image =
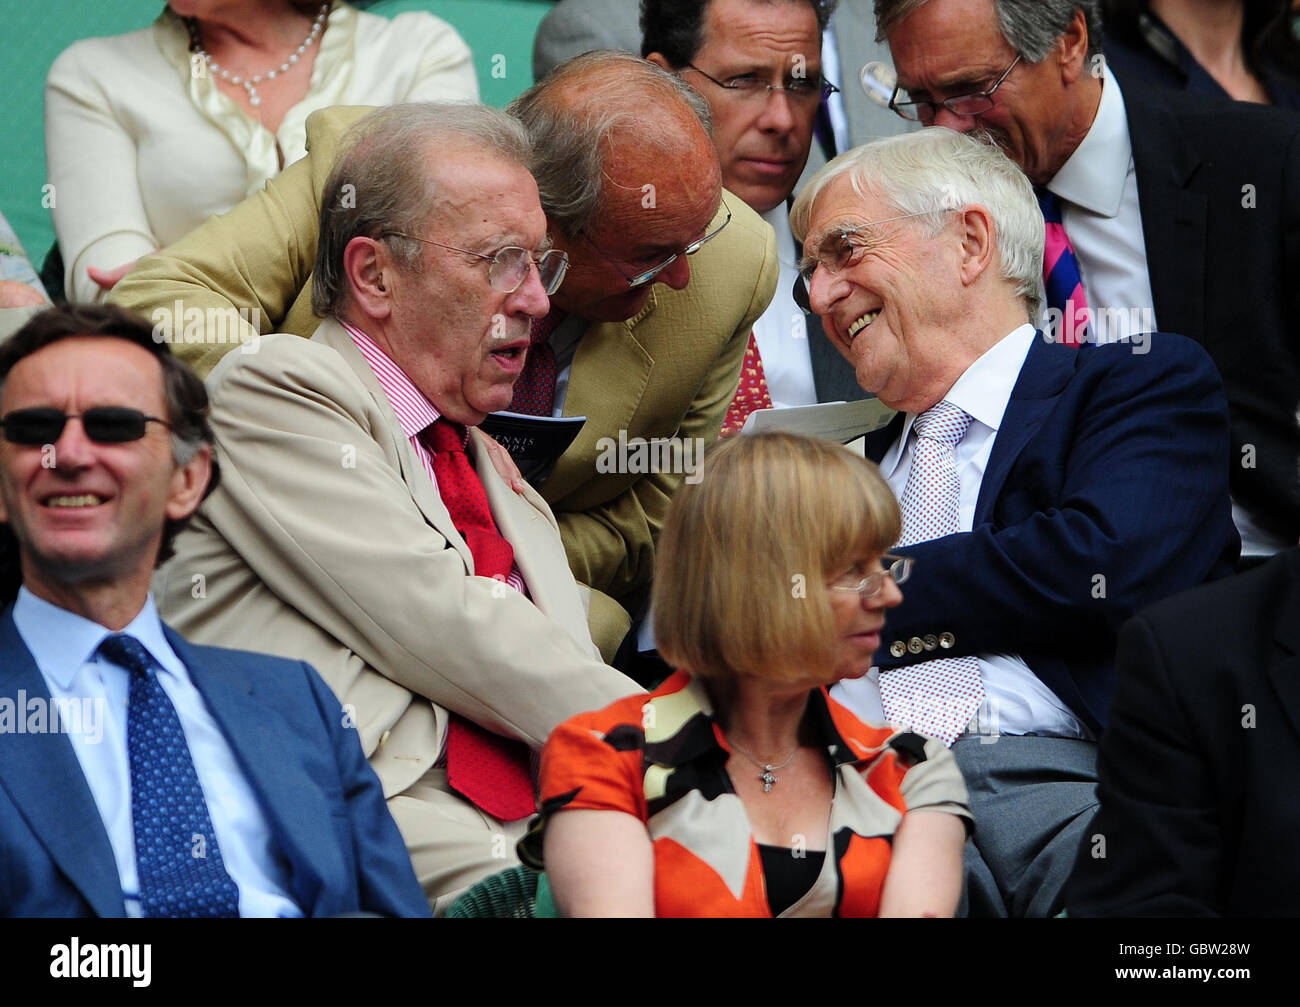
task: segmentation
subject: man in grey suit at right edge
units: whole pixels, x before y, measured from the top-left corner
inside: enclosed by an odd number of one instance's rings
[[[621,48],[637,52],[694,87],[709,103],[724,185],[760,214],[776,231],[781,274],[774,300],[756,324],[744,367],[746,376],[723,426],[723,436],[736,432],[751,409],[859,399],[865,397],[850,368],[821,332],[819,321],[797,303],[795,292],[798,252],[787,219],[789,201],[800,182],[834,154],[873,137],[898,134],[909,127],[886,107],[893,80],[874,101],[858,81],[861,68],[872,61],[888,65],[888,51],[874,41],[875,22],[866,4],[837,5],[835,0],[641,0],[639,38],[634,0],[561,0],[540,26],[534,45],[534,73],[539,79],[560,61],[592,48]]]

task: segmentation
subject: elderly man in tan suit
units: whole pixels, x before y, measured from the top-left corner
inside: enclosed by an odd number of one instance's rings
[[[677,78],[625,53],[596,53],[573,60],[518,98],[509,111],[527,126],[536,150],[534,166],[551,238],[571,259],[570,275],[552,300],[554,327],[545,341],[555,356],[554,413],[588,418],[583,430],[537,487],[556,515],[570,567],[580,584],[591,587],[589,625],[602,653],[611,658],[650,585],[656,537],[684,472],[601,465],[603,443],[662,438],[693,446],[715,440],[738,382],[750,330],[771,299],[779,275],[774,234],[743,201],[719,191],[720,167],[706,128],[709,112],[700,97]],[[319,323],[309,300],[323,185],[347,125],[368,110],[339,108],[315,113],[307,123],[309,155],[269,182],[265,190],[139,265],[114,291],[112,300],[157,320],[175,317],[178,354],[204,374],[235,344],[186,326],[181,342],[180,316],[239,308],[258,311],[267,326],[308,337]]]
[[[226,479],[176,545],[177,556],[157,575],[159,605],[179,631],[196,640],[229,642],[311,662],[331,685],[356,725],[430,902],[439,910],[463,887],[514,862],[513,844],[534,807],[530,760],[556,722],[638,690],[636,684],[600,661],[550,507],[527,486],[517,493],[495,472],[476,424],[508,403],[529,349],[529,322],[548,313],[548,295],[565,275],[565,253],[551,248],[530,168],[531,147],[518,121],[484,106],[423,104],[383,109],[358,125],[351,145],[325,184],[314,301],[328,316],[308,342],[286,333],[262,338],[255,353],[229,353],[209,375],[214,430]]]

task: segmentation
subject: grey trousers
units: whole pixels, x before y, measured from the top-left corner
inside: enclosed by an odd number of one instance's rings
[[[1083,836],[1095,813],[1097,744],[1089,741],[1048,737],[964,735],[951,748],[965,779],[976,829],[965,850],[965,888],[959,914],[975,917],[1052,917],[1064,910],[1064,888],[1078,854]]]

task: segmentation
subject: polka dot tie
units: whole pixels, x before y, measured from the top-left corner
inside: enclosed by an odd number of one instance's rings
[[[758,346],[755,337],[751,331],[743,360],[739,385],[725,416],[721,436],[727,437],[739,432],[750,413],[758,409],[772,408],[772,403]]]
[[[913,423],[914,442],[911,467],[902,499],[903,527],[899,548],[957,533],[960,486],[956,468],[955,449],[971,424],[971,416],[945,400],[918,416]],[[882,705],[889,722],[908,725],[919,733],[940,739],[949,746],[964,731],[985,696],[977,659],[971,656],[938,659],[884,671],[880,677]]]
[[[551,416],[553,412],[557,373],[556,355],[549,341],[551,335],[566,317],[566,313],[554,308],[547,316],[532,319],[530,326],[530,342],[523,370],[516,382],[509,411],[528,415]]]
[[[156,677],[152,656],[136,638],[118,633],[104,638],[98,653],[131,673],[127,717],[127,738],[133,830],[141,910],[145,917],[238,917],[238,889],[225,868],[207,806],[177,711]]]
[[[448,780],[452,787],[482,810],[502,821],[513,821],[530,816],[536,810],[528,746],[516,740],[504,738],[453,712],[450,716],[447,745]],[[500,534],[492,517],[483,485],[466,456],[466,428],[442,417],[424,431],[425,443],[433,453],[433,467],[440,497],[474,557],[475,575],[506,580],[513,566],[513,548]]]

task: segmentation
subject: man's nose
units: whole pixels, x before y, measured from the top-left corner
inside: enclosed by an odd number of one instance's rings
[[[536,263],[532,263],[524,280],[516,291],[512,295],[518,310],[535,318],[545,317],[550,312],[550,301],[541,280],[540,271]]]
[[[684,289],[690,282],[690,273],[689,256],[680,253],[667,267],[656,276],[655,282],[663,283],[676,290]]]
[[[77,471],[89,465],[93,457],[94,443],[86,434],[81,419],[77,417],[69,417],[65,422],[63,429],[52,447],[52,457],[46,466],[59,471]]]
[[[824,266],[819,264],[808,281],[809,301],[809,308],[815,314],[822,316],[829,314],[834,303],[843,296],[844,283],[838,276],[832,273]]]
[[[759,125],[765,132],[788,133],[794,129],[797,119],[790,96],[784,88],[772,88],[766,94],[763,113],[759,120]]]
[[[978,117],[971,115],[961,115],[954,113],[941,104],[937,106],[934,119],[926,125],[937,126],[943,126],[957,132],[965,133],[974,130],[978,125]]]

